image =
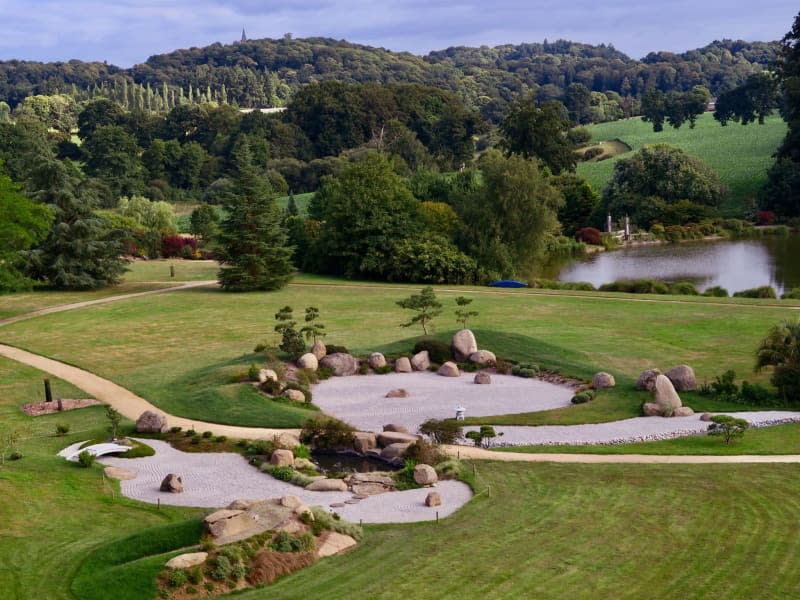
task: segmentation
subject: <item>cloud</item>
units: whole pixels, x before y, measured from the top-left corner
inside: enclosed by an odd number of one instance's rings
[[[371,0],[229,0],[225,2],[209,0],[0,0],[0,12],[4,17],[4,34],[0,39],[0,59],[65,60],[71,58],[102,60],[125,66],[144,61],[148,56],[184,47],[200,46],[219,41],[226,43],[238,39],[243,25],[251,38],[278,37],[289,31],[297,37],[322,36],[423,54],[453,45],[493,45],[561,38],[590,43],[609,43],[635,57],[660,49],[679,51],[701,46],[720,38],[771,40],[780,38],[789,28],[796,11],[796,0],[772,0],[768,3],[747,3],[732,9],[729,0],[638,0],[575,0],[557,3],[550,0],[495,0],[492,4],[477,0],[395,0],[390,3]]]

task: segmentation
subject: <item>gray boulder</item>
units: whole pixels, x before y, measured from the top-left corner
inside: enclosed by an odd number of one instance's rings
[[[358,360],[352,355],[344,353],[336,353],[325,356],[319,363],[323,366],[332,369],[335,376],[349,376],[354,375],[358,372],[359,366]]]
[[[489,373],[482,371],[477,373],[474,377],[474,383],[477,384],[483,384],[481,385],[491,384],[491,377]]]
[[[655,402],[663,411],[669,407],[675,409],[682,406],[682,402],[675,389],[671,381],[664,375],[658,375],[655,380]]]
[[[684,364],[675,367],[667,371],[666,375],[672,383],[677,391],[693,391],[697,389],[697,384],[695,374],[693,370],[690,366]]]
[[[448,361],[441,365],[436,373],[439,375],[449,377],[459,377],[460,375],[458,367],[453,361]]]
[[[371,369],[376,370],[385,367],[387,363],[383,353],[375,352],[370,355],[368,359],[368,363]]]
[[[642,406],[642,411],[644,416],[648,417],[655,416],[661,416],[663,408],[655,403],[644,403]]]
[[[162,414],[151,411],[144,411],[136,421],[136,431],[140,433],[161,433],[167,431],[166,419]]]
[[[319,363],[317,357],[312,353],[306,353],[299,358],[296,365],[300,368],[315,371],[318,369]]]
[[[386,394],[385,398],[406,398],[410,396],[409,392],[405,389],[401,388],[391,390]]]
[[[278,377],[276,372],[272,369],[268,369],[264,368],[259,370],[259,375],[258,377],[259,383],[264,383],[268,380],[274,381],[278,381]]]
[[[425,505],[429,507],[436,507],[441,505],[441,497],[439,492],[435,491],[430,491],[426,497]]]
[[[430,359],[428,350],[423,350],[412,357],[410,362],[413,370],[418,371],[426,371],[430,366]]]
[[[438,476],[435,470],[432,466],[425,464],[419,464],[414,467],[413,476],[416,483],[420,485],[432,485],[438,481]]]
[[[496,364],[497,361],[496,356],[493,352],[486,350],[479,350],[473,353],[469,357],[469,361],[475,364],[482,366],[490,366]]]
[[[404,433],[408,434],[409,432],[408,428],[402,425],[389,423],[391,424],[385,424],[382,429],[385,432],[397,432]]]
[[[596,389],[600,389],[607,388],[615,386],[615,378],[610,373],[604,372],[599,372],[594,375],[592,382],[592,386]]]
[[[464,329],[457,332],[453,337],[451,343],[451,350],[456,361],[462,362],[467,360],[472,354],[477,352],[478,350],[476,339],[472,331],[468,329]]]
[[[349,486],[341,479],[331,479],[323,478],[315,481],[306,486],[305,489],[311,491],[347,491]]]
[[[377,435],[377,442],[380,447],[385,447],[395,443],[414,443],[419,440],[419,436],[408,433],[385,431]]]
[[[270,460],[270,464],[274,466],[294,466],[294,456],[291,450],[278,449],[273,451]]]
[[[356,451],[362,454],[366,454],[368,450],[373,449],[377,447],[377,438],[376,434],[369,432],[356,432],[354,435],[353,446]]]
[[[283,396],[291,400],[298,402],[305,402],[305,396],[303,392],[299,390],[293,389],[288,389],[283,392]]]
[[[395,372],[400,373],[408,373],[412,372],[412,366],[410,360],[406,357],[399,357],[395,362]]]
[[[704,422],[710,422],[713,415],[710,413],[706,412],[701,415],[700,420]]]
[[[182,493],[184,490],[181,477],[175,474],[168,474],[162,481],[160,487],[160,491],[164,492],[173,493]]]
[[[327,353],[325,345],[321,340],[316,340],[312,348],[311,353],[314,354],[317,359],[320,360],[325,357]]]
[[[638,390],[655,391],[655,380],[657,376],[662,374],[660,370],[656,368],[644,370],[640,375],[636,384],[636,389]]]
[[[690,416],[694,415],[694,410],[687,406],[682,406],[677,408],[673,412],[673,417],[683,417]]]

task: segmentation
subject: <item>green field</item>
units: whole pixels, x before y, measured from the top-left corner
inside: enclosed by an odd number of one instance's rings
[[[315,192],[311,192],[307,193],[302,193],[294,195],[296,205],[301,216],[307,216],[308,208],[308,204],[315,194]],[[276,199],[278,206],[284,211],[288,206],[289,196],[283,196]]]
[[[594,142],[618,139],[631,147],[634,152],[646,144],[665,143],[682,149],[706,162],[731,189],[731,199],[721,208],[724,214],[733,216],[742,214],[749,206],[766,179],[766,171],[772,163],[772,156],[786,132],[786,123],[778,115],[768,118],[763,126],[752,124],[745,126],[733,123],[722,128],[710,113],[704,113],[698,120],[694,130],[685,125],[677,130],[667,125],[661,133],[652,132],[652,125],[636,118],[589,126]],[[601,194],[611,176],[615,161],[631,155],[626,153],[600,162],[579,163],[577,173],[588,179],[594,188]]]

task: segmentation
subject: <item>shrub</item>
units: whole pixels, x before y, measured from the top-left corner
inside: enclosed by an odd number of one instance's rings
[[[248,369],[247,376],[250,381],[259,381],[260,369],[256,364],[251,364]]]
[[[23,455],[21,451],[17,450],[14,451],[9,454],[9,460],[14,461],[16,461],[22,459],[24,455]]]
[[[303,444],[300,444],[293,449],[293,451],[295,458],[301,458],[310,459],[311,455],[311,452],[309,447]]]
[[[353,441],[354,428],[350,425],[333,417],[321,415],[315,416],[305,421],[301,431],[300,440],[304,443],[314,447],[323,449],[344,446],[350,446]]]
[[[791,299],[800,300],[800,288],[793,288],[785,292],[781,297],[783,299]]]
[[[654,223],[650,228],[650,232],[654,237],[659,238],[664,237],[665,233],[665,228],[663,224],[659,223]]]
[[[424,440],[420,440],[407,448],[403,454],[403,458],[417,464],[421,463],[431,465],[435,465],[448,459],[448,457],[442,450],[438,444],[432,444]]]
[[[253,352],[255,353],[259,353],[263,352],[267,349],[267,345],[262,343],[259,343],[254,347]]]
[[[452,419],[428,419],[419,426],[418,433],[428,436],[434,443],[441,444],[454,444],[463,437],[462,429],[458,422]]]
[[[184,436],[187,437],[192,437],[196,435],[196,431],[192,428],[192,429],[187,430],[184,432]]]
[[[316,376],[319,381],[326,380],[334,376],[335,373],[333,368],[325,366],[320,366],[316,372]]]
[[[387,364],[374,370],[376,374],[388,374],[393,372],[395,367],[391,364]]]
[[[280,531],[275,537],[270,545],[273,550],[277,552],[289,552],[293,553],[304,552],[311,552],[315,550],[316,544],[314,537],[310,534],[306,532],[298,536],[294,536],[285,531]]]
[[[273,468],[269,470],[270,474],[275,478],[279,480],[287,482],[291,481],[292,477],[294,476],[295,472],[293,468],[288,466],[279,466]]]
[[[279,348],[288,355],[290,359],[295,360],[301,356],[306,352],[306,345],[301,333],[295,329],[290,327],[283,330],[281,344],[280,342]]]
[[[342,353],[349,354],[349,352],[347,348],[343,346],[333,345],[325,345],[326,350],[326,354]]]
[[[512,374],[513,375],[525,378],[530,378],[535,377],[539,374],[540,370],[538,365],[530,363],[519,363],[521,364],[514,365],[511,370]]]
[[[275,449],[274,441],[270,440],[258,440],[247,446],[245,450],[245,454],[251,456],[260,455],[271,456]]]
[[[598,229],[591,227],[585,227],[580,229],[576,232],[574,237],[578,241],[593,245],[602,246],[603,244],[602,234]]]
[[[230,575],[233,566],[229,558],[223,555],[218,555],[215,559],[215,564],[209,574],[211,578],[220,581],[226,580]]]
[[[91,467],[94,464],[96,457],[87,450],[84,450],[78,454],[78,461],[81,466],[87,468]]]
[[[174,434],[177,433],[179,433],[182,429],[182,427],[178,426],[174,426],[170,428],[170,432]]]
[[[415,480],[413,474],[417,461],[406,458],[405,461],[405,465],[402,469],[395,471],[392,475],[397,490],[402,491],[413,489],[417,489],[421,487]]]
[[[745,380],[742,384],[739,394],[740,399],[745,403],[758,406],[771,406],[775,404],[777,400],[776,396],[767,388],[759,384],[752,384]]]
[[[202,567],[196,566],[187,572],[187,577],[189,582],[196,585],[201,583],[204,578]]]
[[[70,428],[70,424],[65,423],[61,423],[56,425],[55,429],[56,433],[56,435],[60,436],[64,436],[65,435],[69,432]]]
[[[765,226],[772,225],[775,219],[775,214],[773,211],[765,210],[759,210],[756,214],[756,220],[757,224],[761,226]]]
[[[686,281],[682,281],[672,284],[669,288],[669,293],[675,295],[700,295],[697,289],[693,283]]]
[[[715,377],[715,381],[711,385],[714,395],[715,395],[721,398],[730,399],[736,398],[739,390],[735,382],[736,373],[732,370],[727,370],[719,376]]]
[[[186,571],[183,569],[174,569],[170,571],[168,579],[168,583],[170,587],[177,588],[181,587],[188,582],[188,577]]]
[[[702,296],[715,297],[728,297],[729,295],[728,291],[720,286],[714,286],[709,288],[708,288],[703,292]]]
[[[315,506],[310,508],[314,518],[314,524],[319,527],[347,535],[354,538],[357,542],[363,538],[363,531],[361,527],[353,523],[340,519],[337,515],[329,513],[323,507]]]
[[[197,249],[197,242],[195,238],[187,236],[175,235],[164,235],[161,240],[161,253],[164,258],[178,257],[184,255],[184,248],[188,248],[189,255],[192,255]]]
[[[190,444],[195,445],[201,444],[200,443],[203,438],[199,435],[195,435],[190,439]]]
[[[727,445],[736,438],[743,437],[745,430],[750,426],[746,420],[733,417],[729,415],[717,415],[710,418],[712,419],[708,429],[709,435],[718,435],[723,437],[723,441]]]
[[[305,398],[306,403],[312,403],[312,393],[309,386],[302,384],[298,382],[289,381],[284,384],[283,389],[284,391],[290,389],[297,390],[303,393]]]
[[[232,567],[230,576],[231,580],[236,581],[240,581],[246,576],[247,572],[247,567],[241,563],[237,563]]]
[[[213,440],[217,443],[223,443],[227,441],[227,437],[223,435],[219,436],[216,436]]]
[[[414,354],[427,350],[429,354],[430,361],[433,363],[443,364],[443,363],[451,360],[451,349],[449,344],[438,340],[426,337],[418,340],[415,344],[413,350]]]
[[[595,395],[594,391],[588,390],[584,390],[577,393],[572,397],[571,402],[573,404],[579,404],[586,403],[594,399]]]
[[[213,436],[213,432],[209,431],[204,431],[202,434],[202,438],[209,439]]]
[[[282,388],[280,382],[270,379],[268,379],[259,385],[259,389],[263,392],[271,396],[275,396],[279,394]]]
[[[582,161],[588,161],[601,156],[604,152],[603,148],[599,146],[594,146],[585,150],[582,156]]]
[[[773,287],[768,285],[744,290],[733,293],[733,297],[751,298],[772,299],[776,299],[777,295]]]
[[[480,446],[486,448],[490,448],[493,438],[504,435],[503,433],[497,434],[493,427],[488,425],[481,425],[479,430],[475,431],[471,431],[466,434],[466,437],[472,440],[475,446]]]

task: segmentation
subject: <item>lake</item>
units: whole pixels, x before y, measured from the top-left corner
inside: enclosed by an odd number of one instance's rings
[[[795,287],[800,287],[800,236],[794,235],[789,237],[746,240],[642,245],[589,255],[552,265],[546,268],[542,276],[563,281],[586,281],[596,286],[622,279],[653,279],[671,283],[678,281],[692,281],[701,292],[709,287],[720,286],[732,292],[771,284],[779,295]]]

